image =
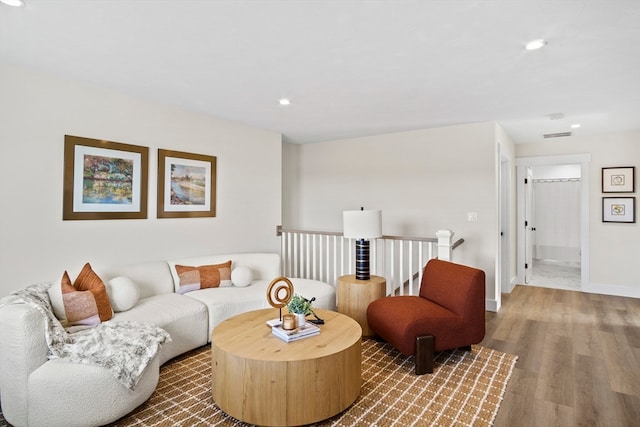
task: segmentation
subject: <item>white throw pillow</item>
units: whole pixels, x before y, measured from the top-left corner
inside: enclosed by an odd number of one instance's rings
[[[66,314],[62,294],[61,288],[60,279],[52,282],[52,286],[48,290],[48,292],[53,311],[55,316],[61,323],[65,324],[66,320]]]
[[[129,310],[136,305],[140,295],[138,286],[130,279],[126,277],[121,276],[112,279],[105,283],[107,292],[109,296],[110,302],[112,307],[115,312],[121,312]]]
[[[251,284],[253,280],[253,274],[250,268],[243,266],[238,266],[232,271],[231,276],[231,280],[233,284],[238,287],[245,287]]]

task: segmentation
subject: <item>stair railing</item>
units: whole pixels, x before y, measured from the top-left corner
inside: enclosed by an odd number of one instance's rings
[[[387,285],[387,295],[417,295],[422,278],[423,267],[429,259],[436,258],[451,260],[452,250],[464,242],[463,238],[453,242],[453,232],[449,230],[439,230],[434,238],[394,236],[386,235],[370,241],[371,251],[371,274],[385,277]],[[278,226],[277,235],[281,237],[281,271],[284,276],[305,278],[322,281],[336,286],[338,276],[355,273],[355,239],[347,239],[339,232],[315,231],[288,229]]]

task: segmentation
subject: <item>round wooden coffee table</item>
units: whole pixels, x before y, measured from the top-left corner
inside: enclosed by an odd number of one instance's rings
[[[339,313],[320,309],[314,310],[325,322],[319,335],[288,343],[273,335],[266,321],[278,317],[278,309],[264,309],[241,314],[221,322],[214,330],[212,336],[212,388],[213,398],[218,407],[234,418],[252,424],[264,426],[288,426],[309,424],[329,418],[343,411],[354,402],[360,392],[361,382],[361,327],[356,321]]]

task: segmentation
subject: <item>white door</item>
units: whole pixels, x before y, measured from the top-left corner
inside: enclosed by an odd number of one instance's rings
[[[524,185],[525,202],[524,200],[525,214],[524,222],[525,232],[524,234],[525,242],[524,248],[525,252],[525,275],[524,279],[525,283],[529,283],[531,278],[533,267],[532,263],[533,259],[533,249],[534,245],[533,238],[533,223],[532,225],[533,217],[533,176],[532,167],[527,167]]]

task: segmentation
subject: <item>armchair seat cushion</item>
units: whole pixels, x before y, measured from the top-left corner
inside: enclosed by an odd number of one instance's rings
[[[398,296],[389,298],[378,299],[370,304],[367,313],[369,326],[380,336],[405,355],[415,355],[415,340],[417,336],[434,335],[434,351],[440,351],[466,345],[468,340],[460,336],[464,323],[462,317],[443,307],[422,297],[414,296]]]

